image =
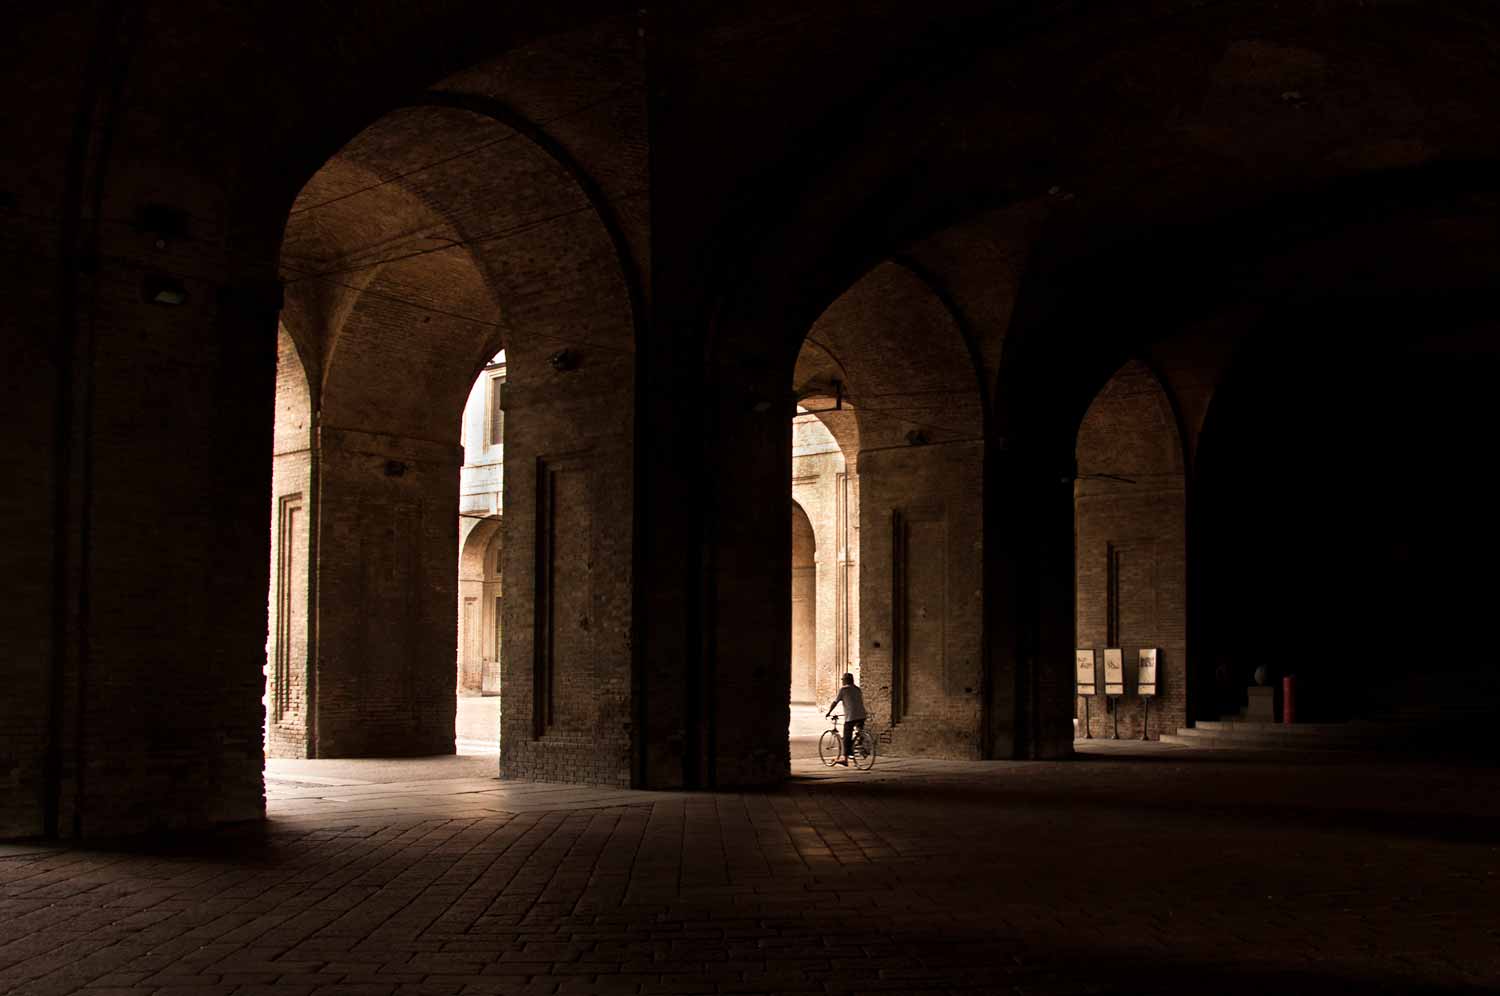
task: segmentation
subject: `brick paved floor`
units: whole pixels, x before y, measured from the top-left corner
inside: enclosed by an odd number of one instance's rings
[[[458,754],[498,754],[498,736],[501,700],[499,696],[457,696],[455,728]],[[823,709],[817,706],[793,704],[790,708],[790,745],[792,758],[816,757],[818,737],[828,726]]]
[[[872,773],[832,771],[799,759],[795,781],[778,793],[681,795],[500,782],[486,776],[483,758],[273,764],[269,823],[195,837],[100,849],[0,848],[0,992],[122,994],[885,993],[1230,993],[1495,992],[1500,979],[1500,771],[1323,759],[1293,762],[1103,744],[1067,764],[963,763],[884,759]]]

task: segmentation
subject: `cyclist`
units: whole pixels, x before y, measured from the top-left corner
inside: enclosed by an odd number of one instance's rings
[[[833,702],[828,708],[826,716],[831,718],[834,709],[842,703],[845,722],[843,734],[844,742],[844,755],[836,764],[847,766],[849,757],[852,753],[854,731],[863,728],[866,718],[861,689],[855,684],[852,673],[844,673],[842,680],[842,686]]]

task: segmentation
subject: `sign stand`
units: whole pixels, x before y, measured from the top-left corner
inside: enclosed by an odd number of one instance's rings
[[[1119,740],[1118,726],[1119,702],[1124,694],[1123,655],[1121,648],[1106,648],[1104,652],[1105,693],[1110,702],[1110,710],[1113,715],[1113,739]]]
[[[1095,652],[1091,649],[1076,649],[1075,654],[1075,666],[1076,694],[1084,698],[1085,706],[1085,739],[1092,739],[1089,705],[1092,697],[1097,694]]]
[[[1157,678],[1158,650],[1154,648],[1144,648],[1139,651],[1138,680],[1138,690],[1142,703],[1142,741],[1149,741],[1149,703],[1157,695]]]

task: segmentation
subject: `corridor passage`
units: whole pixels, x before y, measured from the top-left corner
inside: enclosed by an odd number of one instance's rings
[[[1497,771],[1337,758],[1288,762],[1145,744],[1092,745],[1075,763],[956,762],[884,757],[872,772],[830,772],[813,759],[793,760],[794,778],[782,791],[687,795],[494,780],[493,756],[393,761],[274,762],[268,824],[113,848],[4,847],[0,859],[0,991],[21,994],[203,994],[805,993],[1475,993],[1500,987],[1500,782]]]

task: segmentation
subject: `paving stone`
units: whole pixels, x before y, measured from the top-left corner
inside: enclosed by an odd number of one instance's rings
[[[1,863],[0,990],[22,993],[560,993],[1019,992],[1483,992],[1500,984],[1500,772],[1421,765],[1221,760],[1146,749],[1088,756],[1073,764],[914,762],[796,783],[779,792],[657,797],[603,806],[584,789],[539,794],[561,809],[475,815],[460,790],[388,792],[390,809],[329,803],[321,823],[287,825],[273,787],[270,827],[219,832],[178,856],[57,850]]]

